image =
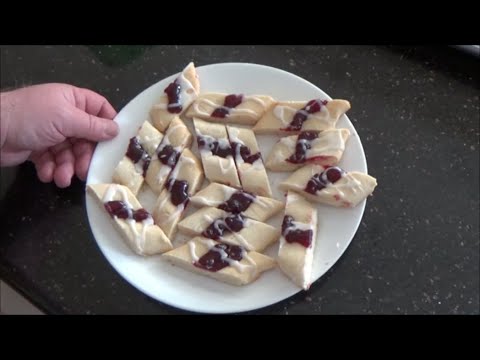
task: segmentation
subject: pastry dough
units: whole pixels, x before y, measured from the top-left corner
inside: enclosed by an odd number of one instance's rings
[[[98,204],[106,211],[108,205],[112,210],[114,205],[118,211],[112,213],[117,215],[110,215],[116,229],[122,236],[130,248],[136,253],[143,256],[163,253],[172,249],[173,247],[169,239],[159,227],[155,225],[150,214],[144,210],[138,200],[129,189],[125,186],[117,184],[91,184],[87,186],[88,192],[95,197]]]
[[[315,248],[317,233],[317,209],[299,194],[288,191],[284,219],[282,225],[282,234],[280,238],[278,256],[278,266],[295,284],[306,290],[310,287],[312,279],[313,259],[313,253]]]
[[[251,129],[232,126],[227,125],[227,130],[230,142],[235,154],[235,161],[243,190],[262,196],[271,197],[272,193],[263,160],[256,140],[255,135]]]
[[[145,180],[152,190],[157,194],[161,192],[170,173],[174,167],[180,155],[185,148],[191,145],[193,137],[187,127],[179,117],[175,117],[171,122],[163,139],[156,151],[156,155],[153,156],[147,171]]]
[[[308,165],[296,171],[278,186],[282,191],[292,190],[300,193],[308,199],[312,201],[338,207],[355,207],[363,200],[372,194],[377,184],[377,180],[370,175],[354,171],[348,173],[337,167],[331,167],[326,169],[320,165]]]
[[[248,206],[239,212],[249,218],[262,222],[267,220],[284,208],[284,203],[275,199],[260,196],[249,193],[218,183],[212,183],[200,191],[190,198],[190,202],[199,207],[208,206],[226,209],[228,205],[236,203],[240,209],[244,202]],[[238,213],[239,211],[234,211],[231,213]],[[243,197],[244,201],[241,202]]]
[[[128,157],[124,156],[120,161],[117,166],[114,170],[112,178],[112,182],[126,186],[130,189],[135,196],[138,194],[145,180],[143,175],[138,169],[135,165]],[[140,171],[142,169],[140,166]]]
[[[314,100],[299,102],[298,101],[280,102],[273,106],[257,123],[252,130],[258,134],[295,134],[301,131],[312,130],[320,131],[325,129],[334,128],[336,123],[340,117],[352,107],[348,101],[335,99],[330,101],[316,99]]]
[[[250,95],[236,94],[214,93],[206,93],[198,96],[187,112],[186,117],[194,117],[214,122],[227,123],[234,123],[246,125],[254,125],[276,101],[272,97],[263,95]]]
[[[240,214],[231,214],[218,208],[206,207],[199,210],[182,220],[178,225],[179,231],[187,235],[208,237],[229,244],[242,246],[248,250],[260,251],[260,252],[278,240],[279,236],[279,230],[270,225],[244,217]]]
[[[211,182],[217,182],[236,187],[241,187],[240,182],[233,156],[233,152],[230,145],[225,125],[212,123],[199,119],[193,119],[197,138],[197,142],[206,178]]]
[[[153,215],[155,222],[165,233],[169,238],[173,238],[177,225],[181,218],[188,203],[189,197],[197,192],[203,181],[203,172],[200,160],[188,149],[184,149],[174,169],[171,173],[166,183],[166,187],[162,191],[158,199],[154,208]]]
[[[150,156],[155,155],[156,150],[161,142],[163,138],[163,133],[159,131],[147,121],[145,121],[139,130],[137,136],[140,143]]]
[[[239,247],[234,247],[219,243],[213,240],[200,237],[195,237],[187,243],[162,255],[167,261],[184,269],[193,272],[233,285],[238,286],[249,284],[256,280],[264,272],[275,267],[275,260],[269,257],[254,251],[247,251]]]
[[[349,129],[329,129],[321,132],[311,131],[302,132],[298,135],[294,135],[281,138],[273,147],[266,161],[266,168],[272,171],[285,172],[295,170],[307,164],[313,163],[325,166],[332,166],[338,164],[342,156],[345,149],[345,145],[350,135]]]
[[[163,133],[167,129],[170,123],[177,115],[179,116],[187,111],[192,102],[196,99],[200,91],[200,83],[199,78],[193,63],[189,63],[177,78],[164,89],[157,104],[153,105],[150,111],[151,120],[153,125]],[[169,97],[167,93],[175,94],[177,89],[179,92],[178,101],[169,104]]]
[[[157,130],[146,120],[142,125],[135,137],[131,138],[125,155],[118,164],[114,170],[112,178],[113,182],[116,183],[127,186],[136,197],[144,182],[144,177],[151,161],[151,157],[155,154],[155,150],[162,140],[163,134]]]

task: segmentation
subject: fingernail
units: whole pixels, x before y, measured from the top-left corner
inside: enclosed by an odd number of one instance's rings
[[[105,134],[109,137],[114,137],[117,135],[119,131],[118,126],[115,122],[111,121],[109,121],[106,126],[105,129]]]

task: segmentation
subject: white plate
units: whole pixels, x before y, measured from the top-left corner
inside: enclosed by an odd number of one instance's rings
[[[458,49],[468,53],[477,57],[480,57],[480,45],[450,45]]]
[[[86,200],[88,216],[93,234],[102,252],[113,267],[131,284],[139,290],[157,300],[182,309],[198,312],[215,313],[243,312],[264,307],[288,298],[301,290],[277,269],[266,272],[255,283],[242,287],[234,287],[203,276],[191,273],[167,263],[159,256],[145,258],[135,255],[122,240],[111,224],[107,213],[87,193]],[[274,68],[260,65],[243,63],[222,63],[197,68],[201,83],[201,92],[213,91],[229,93],[266,94],[280,100],[309,100],[315,98],[332,99],[317,87],[296,75]],[[149,108],[156,102],[166,86],[176,78],[175,74],[153,85],[134,98],[115,118],[120,127],[120,135],[113,140],[98,145],[91,162],[87,184],[110,182],[113,170],[125,153],[129,138],[135,135],[138,128],[148,117]],[[341,209],[319,205],[318,236],[313,270],[314,279],[318,280],[340,257],[353,239],[361,220],[365,206],[365,200],[353,209]],[[349,119],[344,115],[339,119],[337,127],[346,127],[353,133],[347,144],[340,166],[349,171],[367,172],[367,165],[361,141]],[[277,138],[273,136],[259,136],[258,140],[263,157],[267,156]],[[269,173],[272,189],[276,198],[283,200],[285,196],[276,190],[276,184],[289,174]],[[280,226],[283,215],[279,214],[269,223]],[[279,245],[274,245],[266,253],[274,256]],[[152,193],[146,192],[138,196],[141,201]],[[336,98],[342,98],[342,94],[336,94]],[[143,204],[148,210],[151,205]]]

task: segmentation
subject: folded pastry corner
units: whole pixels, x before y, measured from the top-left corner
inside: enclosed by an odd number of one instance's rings
[[[302,131],[312,130],[319,131],[334,128],[339,118],[351,108],[350,101],[338,99],[330,100],[313,99],[309,101],[294,101],[280,102],[270,108],[252,129],[256,134],[296,134]]]
[[[277,263],[280,269],[297,285],[307,291],[312,283],[313,253],[315,248],[317,233],[317,209],[300,195],[294,192],[288,192],[285,210],[285,214],[282,225],[282,234],[280,239]]]
[[[129,247],[136,253],[143,256],[158,254],[171,250],[173,247],[169,239],[159,227],[155,225],[152,217],[150,213],[144,209],[128,187],[116,184],[99,183],[101,184],[88,184],[87,191],[95,198],[97,203],[110,215],[116,229],[121,235]]]
[[[157,194],[161,192],[170,173],[175,166],[183,150],[191,145],[193,137],[185,124],[179,117],[175,117],[171,122],[162,141],[158,147],[155,154],[152,159],[146,173],[145,180],[150,188]]]
[[[279,188],[283,191],[293,190],[300,193],[309,200],[337,207],[344,207],[351,208],[355,207],[362,201],[372,194],[377,185],[377,180],[373,177],[367,174],[355,171],[348,172],[337,166],[325,168],[320,165],[306,165],[293,173],[285,180],[279,184]]]
[[[267,256],[254,251],[248,251],[239,246],[225,244],[209,239],[200,237],[196,237],[185,244],[162,255],[167,261],[188,271],[194,272],[231,285],[238,286],[246,285],[251,283],[258,279],[262,273],[275,267],[275,260]]]
[[[161,142],[163,138],[164,134],[156,129],[149,121],[145,121],[142,125],[138,132],[137,136],[141,145],[147,152],[150,156],[154,155],[156,150]]]
[[[124,157],[123,157],[114,170],[112,178],[113,182],[127,186],[136,197],[144,182],[144,179],[152,157],[155,153],[155,150],[163,139],[163,134],[157,130],[146,120],[140,128],[135,136],[130,138],[128,147]]]
[[[343,155],[347,141],[350,136],[350,131],[345,128],[340,129],[330,129],[322,131],[304,131],[297,135],[293,135],[281,138],[273,147],[266,161],[266,168],[272,171],[281,172],[286,172],[295,170],[307,164],[318,164],[324,166],[334,166],[339,162]]]
[[[187,117],[194,117],[213,122],[228,123],[233,123],[247,125],[254,125],[276,101],[272,97],[264,95],[224,94],[226,93],[205,93],[198,96],[187,112]]]
[[[211,183],[194,195],[190,200],[196,207],[206,207],[204,206],[216,207],[229,213],[236,214],[240,213],[247,217],[257,221],[264,222],[279,212],[284,208],[284,202],[272,198],[264,197],[218,183]]]
[[[254,132],[250,129],[227,125],[227,130],[230,143],[234,153],[234,157],[240,180],[242,187],[245,191],[251,192],[260,196],[271,197],[272,193],[269,181],[260,150],[257,143]]]
[[[239,188],[241,186],[234,159],[232,149],[228,137],[226,127],[222,124],[210,123],[201,119],[195,118],[193,120],[196,134],[198,147],[201,157],[206,178],[211,182],[216,182]]]
[[[179,116],[185,113],[194,100],[197,98],[200,91],[200,81],[193,62],[190,62],[183,70],[178,77],[165,88],[162,93],[158,102],[150,109],[150,115],[152,123],[156,128],[162,132],[166,130],[175,116]]]
[[[166,183],[166,187],[162,191],[156,202],[153,213],[153,217],[156,223],[165,233],[169,238],[173,238],[176,232],[177,224],[181,219],[188,204],[189,198],[198,191],[204,179],[202,167],[199,159],[188,149],[184,149],[174,169],[171,173]]]

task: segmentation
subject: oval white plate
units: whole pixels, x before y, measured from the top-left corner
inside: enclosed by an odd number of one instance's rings
[[[264,307],[285,299],[302,290],[296,286],[277,269],[264,273],[255,283],[242,287],[234,287],[200,275],[194,274],[168,264],[159,256],[145,258],[135,255],[125,244],[113,227],[106,212],[87,194],[86,199],[87,211],[92,232],[102,252],[113,267],[131,284],[144,293],[162,302],[183,309],[197,312],[216,313],[242,312]],[[315,98],[331,99],[327,94],[309,82],[293,74],[271,67],[245,63],[221,63],[197,68],[201,83],[201,92],[220,92],[270,95],[279,100],[309,100]],[[87,184],[110,182],[114,168],[124,155],[129,140],[148,117],[149,109],[156,102],[166,86],[176,78],[175,74],[153,85],[134,98],[115,118],[120,127],[120,135],[113,140],[98,145],[91,162]],[[316,281],[339,259],[354,237],[363,215],[366,200],[353,209],[340,209],[319,205],[318,235],[314,258],[313,276]],[[367,165],[362,145],[357,133],[345,114],[338,122],[337,127],[347,127],[352,134],[347,144],[340,166],[349,171],[367,172]],[[263,157],[267,156],[277,138],[273,136],[258,136],[258,140]],[[276,184],[290,174],[274,173],[269,172],[269,176],[275,197],[283,201],[284,195],[277,191]],[[268,222],[278,227],[284,215],[280,214]],[[275,256],[278,244],[268,249],[267,254]],[[148,190],[139,197],[141,201],[151,195]],[[148,210],[151,205],[143,204]]]

